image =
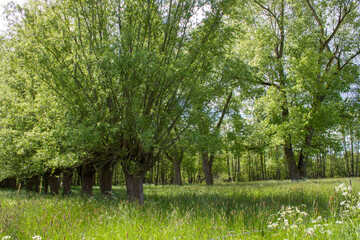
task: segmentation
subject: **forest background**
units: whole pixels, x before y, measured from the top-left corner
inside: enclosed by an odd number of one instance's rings
[[[9,26],[1,36],[0,99],[0,186],[17,188],[24,187],[29,190],[48,192],[58,195],[60,181],[64,194],[70,194],[70,185],[80,185],[84,195],[92,195],[92,185],[97,184],[104,195],[111,194],[113,185],[126,185],[128,199],[144,202],[143,183],[164,184],[205,183],[281,179],[299,180],[309,178],[360,176],[359,151],[359,101],[360,9],[358,1],[344,0],[323,1],[319,0],[289,1],[282,0],[262,1],[189,1],[120,1],[116,0],[76,1],[60,0],[56,1],[28,1],[23,7],[12,3],[5,8]]]

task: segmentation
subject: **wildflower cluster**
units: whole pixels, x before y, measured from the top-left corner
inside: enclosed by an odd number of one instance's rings
[[[280,211],[276,214],[271,216],[273,218],[270,222],[268,226],[268,228],[273,228],[277,227],[286,228],[290,228],[295,229],[293,228],[298,228],[298,224],[304,222],[307,218],[309,214],[304,211],[301,210],[302,207],[305,207],[305,205],[301,205],[300,207],[286,206],[288,207],[282,206],[282,207]]]
[[[324,218],[320,216],[313,217],[301,209],[305,208],[305,205],[300,205],[300,207],[287,206],[287,207],[282,206],[281,210],[278,213],[271,216],[268,228],[280,228],[286,230],[287,234],[307,236],[316,236],[329,237],[334,233],[329,229],[334,229],[334,225],[339,225],[347,223],[350,216],[354,216],[355,214],[360,212],[360,193],[355,194],[351,186],[352,185],[340,184],[339,186],[335,187],[334,192],[329,201],[329,206],[333,216]]]
[[[341,184],[337,187],[335,187],[334,195],[331,198],[329,202],[330,207],[334,208],[339,210],[341,214],[354,214],[359,212],[360,208],[360,193],[357,194],[353,193],[352,187],[353,186],[344,184]]]

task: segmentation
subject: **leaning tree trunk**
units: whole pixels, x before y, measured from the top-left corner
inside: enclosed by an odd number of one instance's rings
[[[66,195],[70,195],[71,193],[71,183],[73,175],[73,169],[66,169],[63,173],[63,194]]]
[[[92,189],[96,172],[94,166],[91,164],[87,164],[82,166],[82,194],[89,196],[92,196]]]
[[[205,177],[206,184],[208,185],[212,185],[214,184],[212,172],[212,164],[211,159],[212,161],[211,155],[209,160],[209,155],[207,151],[203,151],[202,156],[202,165]]]
[[[108,161],[102,166],[100,168],[98,173],[99,173],[100,188],[102,195],[106,196],[107,195],[111,195],[112,191],[112,179],[114,167],[114,161]]]
[[[124,168],[123,166],[123,170],[125,177],[127,193],[127,199],[130,201],[134,201],[140,203],[138,204],[143,204],[144,202],[143,184],[145,173],[140,174],[136,175],[129,173],[125,166]]]

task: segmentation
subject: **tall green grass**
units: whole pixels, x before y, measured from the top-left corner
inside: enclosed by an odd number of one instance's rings
[[[89,198],[81,197],[75,187],[73,195],[68,197],[56,196],[45,196],[34,193],[21,192],[6,190],[0,190],[0,239],[162,239],[357,239],[360,232],[360,220],[357,206],[358,202],[357,194],[360,190],[360,179],[352,179],[352,191],[346,196],[340,191],[336,192],[334,188],[343,183],[349,184],[349,179],[328,179],[326,180],[312,180],[299,182],[283,181],[276,181],[241,183],[230,183],[216,184],[210,187],[204,185],[164,186],[144,185],[145,204],[140,206],[126,201],[126,191],[124,187],[115,187],[111,198],[103,199],[97,188],[93,197]]]

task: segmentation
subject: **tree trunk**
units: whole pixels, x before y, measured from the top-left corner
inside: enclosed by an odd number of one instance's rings
[[[249,180],[248,178],[249,182],[253,179],[251,179],[251,158],[249,154],[248,159],[248,176]]]
[[[240,182],[240,168],[241,170],[240,165],[240,159],[238,156],[237,161],[237,181]]]
[[[50,189],[51,194],[56,195],[60,194],[59,193],[59,174],[60,174],[58,170],[55,170],[54,173],[50,174],[49,178],[47,179],[49,179],[49,183]]]
[[[351,150],[351,176],[355,176],[355,166],[354,153],[354,149],[353,138],[352,134],[350,134],[350,138]]]
[[[134,201],[140,204],[144,204],[143,182],[145,174],[146,173],[139,175],[141,176],[136,176],[132,174],[130,174],[123,166],[123,170],[125,177],[127,193],[127,199],[130,201]]]
[[[331,152],[331,149],[329,149],[329,154],[330,168],[330,178],[333,178],[334,177],[334,173],[333,160],[334,156]],[[335,155],[335,152],[334,153]]]
[[[351,172],[350,167],[348,155],[346,141],[346,137],[344,132],[343,134],[343,138],[344,150],[345,154],[344,156],[346,164],[348,175],[349,176],[351,176]]]
[[[322,170],[322,177],[325,178],[326,178],[326,153],[323,154],[322,168],[323,172]]]
[[[63,173],[63,195],[70,195],[71,193],[71,183],[73,175],[73,170],[71,169],[66,169]]]
[[[358,176],[359,172],[359,156],[360,148],[359,150],[360,144],[359,145],[360,141],[358,139],[357,143],[357,147],[356,152],[357,152],[356,161],[356,176]]]
[[[111,195],[112,191],[112,178],[114,170],[114,161],[107,161],[99,170],[99,177],[101,194],[105,196],[107,195]]]
[[[174,184],[177,185],[181,186],[182,185],[181,170],[181,160],[175,158],[173,161],[174,177]]]
[[[213,185],[214,182],[213,181],[212,168],[211,155],[209,160],[209,155],[207,151],[203,151],[202,156],[202,165],[205,177],[206,184],[209,185]]]
[[[262,152],[260,152],[260,156],[261,170],[261,180],[265,180],[264,171],[264,161]]]
[[[25,188],[28,192],[29,191],[39,192],[40,186],[40,177],[38,176],[34,176],[25,180]]]
[[[92,187],[94,183],[95,175],[96,172],[94,166],[90,164],[87,164],[82,166],[82,171],[81,169],[82,175],[82,194],[89,196],[92,196]]]
[[[77,167],[77,177],[78,175],[77,182],[77,186],[82,186],[82,166],[78,166],[80,167]]]
[[[155,184],[158,185],[159,183],[159,177],[160,165],[159,161],[157,161],[155,169],[156,171]]]
[[[227,162],[228,176],[228,180],[230,183],[231,179],[231,174],[230,163],[230,159],[228,153],[227,155]]]
[[[46,172],[43,176],[43,180],[42,184],[43,188],[43,193],[46,194],[48,193],[49,183],[49,178],[51,174],[50,172]]]
[[[292,180],[297,180],[302,179],[302,177],[300,171],[297,166],[295,162],[295,159],[294,154],[292,149],[291,138],[290,136],[289,136],[285,138],[284,145],[285,159],[288,171]]]

